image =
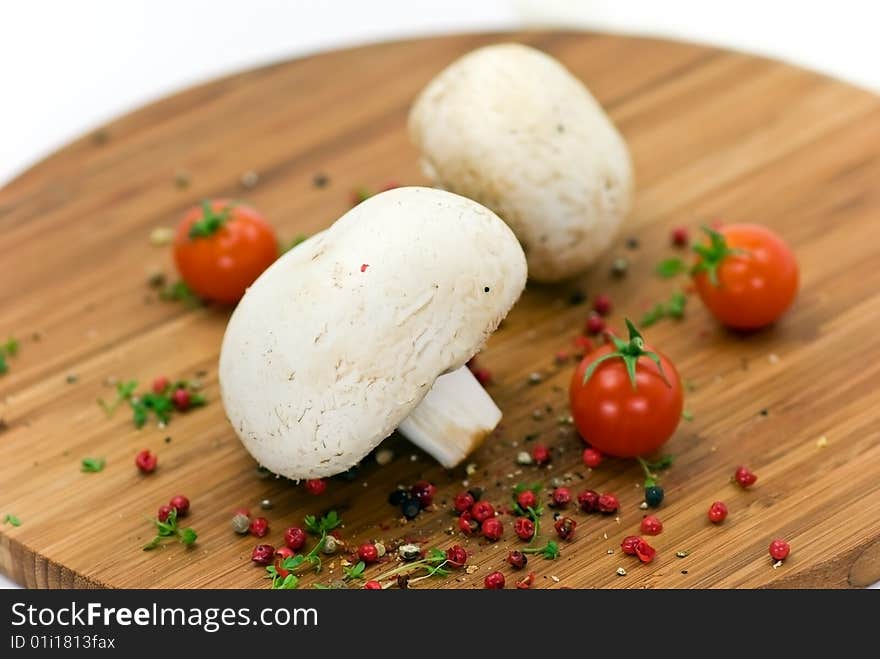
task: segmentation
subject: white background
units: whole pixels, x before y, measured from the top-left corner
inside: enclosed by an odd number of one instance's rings
[[[877,35],[880,13],[874,0],[796,1],[770,0],[707,1],[695,0],[451,0],[403,1],[381,0],[292,1],[166,0],[22,0],[0,4],[0,185],[75,137],[128,110],[202,80],[300,54],[397,37],[443,33],[551,25],[664,36],[720,45],[785,59],[880,91],[880,39]],[[0,576],[0,586],[10,584]]]

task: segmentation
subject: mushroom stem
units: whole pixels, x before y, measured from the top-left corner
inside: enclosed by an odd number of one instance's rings
[[[419,447],[431,455],[446,468],[455,467],[480,445],[489,433],[493,431],[502,417],[502,413],[482,386],[467,367],[463,366],[455,371],[443,375],[437,378],[432,388],[422,401],[400,425],[398,431]]]

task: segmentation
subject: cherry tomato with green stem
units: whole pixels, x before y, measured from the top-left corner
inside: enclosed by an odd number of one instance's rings
[[[583,440],[603,453],[622,458],[645,456],[654,452],[670,438],[678,426],[683,411],[683,391],[679,374],[671,361],[661,353],[656,352],[646,345],[642,336],[628,319],[629,341],[612,336],[610,343],[588,354],[573,373],[569,393],[571,410],[574,423]]]
[[[277,238],[271,225],[253,208],[228,200],[218,199],[211,201],[207,200],[185,212],[177,228],[174,245],[174,256],[177,268],[185,283],[201,298],[225,304],[234,304],[241,298],[248,287],[278,258],[279,252]]]
[[[693,249],[699,256],[693,270],[694,284],[701,299],[712,314],[723,324],[734,329],[753,330],[772,324],[790,307],[797,294],[799,275],[797,261],[790,247],[776,234],[765,227],[751,224],[731,224],[716,230],[703,227],[710,243],[696,244]]]

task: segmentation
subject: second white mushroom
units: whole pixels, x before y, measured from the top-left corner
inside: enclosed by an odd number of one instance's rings
[[[410,137],[420,150],[423,169],[435,185],[475,200],[497,212],[513,229],[528,257],[529,276],[539,281],[555,281],[571,277],[589,267],[609,247],[631,205],[633,182],[632,166],[625,142],[586,87],[557,61],[541,51],[522,45],[509,43],[480,48],[455,61],[432,80],[414,103],[409,120]]]

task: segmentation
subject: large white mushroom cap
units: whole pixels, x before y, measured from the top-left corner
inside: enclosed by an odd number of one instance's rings
[[[381,193],[356,206],[325,231],[309,239],[279,259],[248,290],[231,317],[223,340],[219,372],[224,407],[235,430],[252,457],[271,471],[294,479],[322,477],[339,473],[354,465],[396,428],[423,400],[439,375],[461,368],[480,348],[518,298],[527,280],[524,254],[511,231],[494,213],[474,202],[454,194],[428,188],[408,187]]]
[[[631,161],[625,142],[586,87],[555,59],[531,47],[509,43],[480,48],[456,60],[429,83],[413,106],[409,121],[411,139],[421,151],[423,169],[435,185],[475,200],[495,211],[512,227],[527,254],[530,277],[540,281],[554,281],[570,277],[589,267],[610,245],[631,204],[633,181]]]

